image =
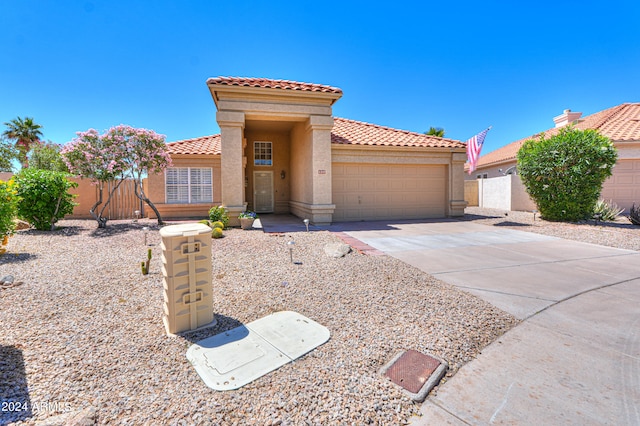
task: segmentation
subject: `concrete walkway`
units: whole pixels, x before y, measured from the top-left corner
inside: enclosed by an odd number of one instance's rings
[[[429,397],[422,406],[423,417],[415,419],[414,425],[451,424],[581,424],[640,425],[640,253],[571,241],[521,231],[452,220],[427,222],[367,223],[332,226],[376,249],[409,263],[442,280],[474,294],[521,319],[522,323],[488,346],[477,359],[462,367],[452,379],[440,386],[437,395]]]

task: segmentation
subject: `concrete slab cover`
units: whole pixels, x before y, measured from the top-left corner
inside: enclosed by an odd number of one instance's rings
[[[290,311],[282,311],[200,341],[190,347],[187,351],[187,357],[207,386],[219,391],[237,389],[298,358],[329,340],[330,333],[327,328],[300,314]]]

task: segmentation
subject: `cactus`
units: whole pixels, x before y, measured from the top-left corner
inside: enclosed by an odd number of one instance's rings
[[[141,270],[143,275],[149,275],[150,261],[152,257],[152,249],[149,248],[148,251],[147,256],[147,260],[141,262]]]
[[[224,237],[223,236],[223,234],[222,229],[218,228],[214,228],[212,231],[212,238],[216,239]]]
[[[215,229],[216,228],[220,228],[218,229],[224,230],[225,226],[223,222],[220,221],[216,221],[212,223],[211,224],[210,226]]]
[[[197,223],[203,224],[207,226],[211,226],[210,221],[206,219],[202,219],[204,220],[201,220]]]

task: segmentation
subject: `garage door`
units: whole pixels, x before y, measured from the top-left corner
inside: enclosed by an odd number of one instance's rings
[[[390,165],[368,164],[348,164],[334,163],[332,167],[332,179],[333,203],[337,206],[332,219],[336,221],[378,220],[387,219],[415,219],[441,217],[446,216],[446,165]]]
[[[640,203],[640,160],[619,160],[616,164],[613,170],[613,175],[604,183],[601,197],[607,200],[613,200],[622,208],[629,209],[635,201],[638,206]]]

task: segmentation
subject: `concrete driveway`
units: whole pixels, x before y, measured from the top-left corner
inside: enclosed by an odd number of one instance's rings
[[[453,378],[439,388],[437,395],[429,397],[422,406],[423,417],[415,419],[415,425],[448,424],[597,424],[640,425],[640,253],[588,244],[503,228],[453,220],[423,223],[368,223],[345,228],[344,232],[372,247],[421,269],[442,280],[474,294],[525,321],[485,348],[479,357],[461,368]]]

